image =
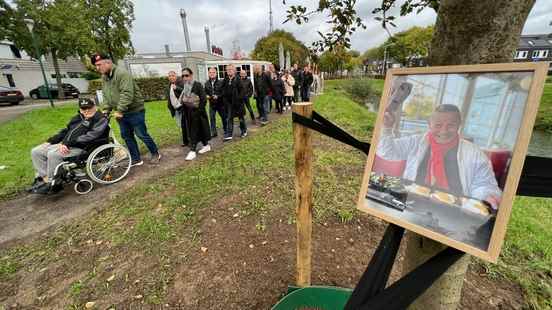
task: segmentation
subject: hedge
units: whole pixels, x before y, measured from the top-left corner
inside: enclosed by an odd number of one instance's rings
[[[152,78],[136,78],[135,80],[139,87],[144,97],[145,101],[152,101],[166,99],[165,96],[166,88],[168,84],[168,79],[165,77],[154,77]],[[90,94],[95,94],[96,90],[100,90],[102,86],[102,82],[101,79],[89,81],[89,86],[88,90]]]

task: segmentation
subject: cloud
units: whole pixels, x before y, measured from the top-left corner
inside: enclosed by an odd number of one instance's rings
[[[166,43],[172,51],[185,51],[184,36],[179,14],[181,8],[186,10],[192,50],[206,50],[204,27],[210,27],[211,43],[223,48],[225,55],[229,55],[235,41],[245,52],[251,52],[257,40],[268,33],[269,25],[269,0],[236,0],[232,1],[194,0],[134,0],[136,17],[132,34],[132,39],[137,52],[162,52]],[[381,0],[358,1],[357,12],[366,25],[368,29],[358,29],[351,38],[352,48],[362,52],[381,43],[387,39],[387,34],[375,20],[371,10],[380,4]],[[329,30],[325,15],[314,15],[306,25],[297,25],[293,22],[283,23],[286,17],[286,9],[281,0],[272,0],[274,28],[291,32],[308,46],[319,38],[317,31],[325,32]],[[551,33],[552,27],[548,25],[552,20],[552,0],[537,0],[522,33]],[[420,13],[398,18],[397,27],[390,30],[394,33],[405,30],[413,26],[426,26],[435,23],[436,15],[430,8]],[[316,7],[318,0],[296,1],[287,1],[287,6],[301,4],[311,9]],[[394,7],[392,13],[398,16],[399,7]]]

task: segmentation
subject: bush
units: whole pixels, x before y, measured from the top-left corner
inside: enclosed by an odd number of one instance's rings
[[[381,97],[381,92],[375,89],[372,84],[373,82],[367,79],[354,79],[356,80],[351,80],[346,83],[344,83],[343,88],[351,97],[353,99],[358,102],[362,104],[367,104],[365,103],[372,102],[377,103],[379,100],[380,95]]]
[[[548,76],[546,79],[546,83],[552,83],[552,76]]]
[[[137,84],[141,91],[145,101],[149,101],[160,100],[166,99],[165,94],[168,81],[166,77],[155,77],[151,78],[136,78],[135,80]],[[101,90],[102,86],[102,80],[100,79],[89,81],[89,86],[88,90],[90,94],[95,94],[96,90]]]
[[[89,81],[99,79],[101,78],[101,74],[95,71],[88,71],[84,73],[83,74],[83,78]]]

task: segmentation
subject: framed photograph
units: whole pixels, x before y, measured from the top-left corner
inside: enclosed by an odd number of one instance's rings
[[[358,206],[360,210],[411,231],[491,262],[496,262],[500,252],[541,96],[549,63],[513,63],[500,64],[391,69],[387,74],[359,198]]]

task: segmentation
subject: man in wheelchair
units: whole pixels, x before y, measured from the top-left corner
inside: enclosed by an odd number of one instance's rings
[[[33,148],[31,152],[31,156],[34,168],[36,172],[36,176],[32,185],[28,190],[30,193],[47,194],[57,192],[61,190],[61,184],[54,182],[56,167],[69,158],[79,157],[80,155],[84,155],[100,145],[109,143],[109,123],[107,118],[97,110],[95,103],[89,99],[81,98],[78,103],[79,109],[79,113],[70,120],[66,127],[61,130],[55,135],[51,137],[44,143]]]

